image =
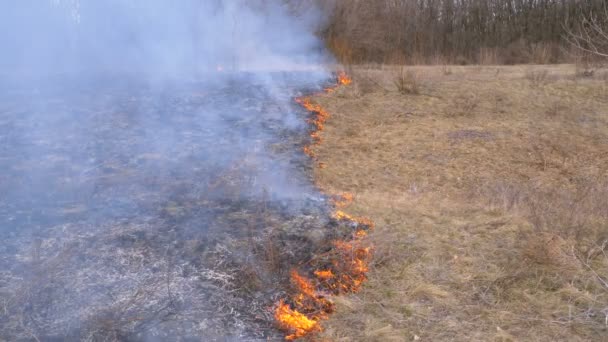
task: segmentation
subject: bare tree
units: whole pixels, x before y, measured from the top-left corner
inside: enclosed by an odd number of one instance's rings
[[[608,58],[608,7],[604,7],[604,11],[600,17],[596,15],[591,15],[583,19],[577,29],[566,28],[565,40],[579,51],[603,58]]]
[[[581,47],[606,55],[606,0],[384,0],[308,0],[324,3],[328,16],[327,24],[321,32],[329,47],[340,60],[352,62],[387,62],[404,60],[409,63],[421,62],[427,63],[439,60],[457,63],[469,63],[491,62],[508,64],[566,62],[571,60],[562,47],[568,44],[563,37],[579,42]],[[593,41],[592,45],[585,44],[585,39]],[[579,32],[579,28],[586,28],[585,32]],[[583,18],[588,18],[583,25]],[[566,34],[569,29],[572,35]]]

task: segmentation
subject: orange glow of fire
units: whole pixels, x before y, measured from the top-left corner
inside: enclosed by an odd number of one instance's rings
[[[299,292],[298,298],[300,298],[300,302],[307,297],[310,298],[315,298],[315,288],[310,280],[300,275],[296,270],[291,270],[291,279],[293,284],[298,288]]]
[[[310,133],[311,138],[316,142],[314,143],[320,143],[322,139],[319,132],[317,131]]]
[[[338,208],[342,208],[347,206],[351,204],[354,200],[354,195],[350,193],[344,193],[335,197],[333,200],[334,205]]]
[[[321,280],[327,280],[331,279],[335,277],[334,273],[330,270],[318,270],[314,272],[314,273],[317,278]]]
[[[327,318],[329,314],[333,312],[334,306],[328,295],[337,295],[358,291],[365,280],[371,255],[371,247],[365,247],[364,239],[367,235],[366,229],[374,228],[371,219],[354,217],[338,209],[346,207],[353,202],[354,196],[348,192],[340,195],[332,196],[332,201],[336,210],[332,216],[334,220],[352,222],[357,228],[350,240],[338,240],[333,242],[333,250],[329,252],[327,264],[312,272],[313,277],[308,277],[295,270],[291,271],[290,278],[295,292],[288,301],[280,300],[275,309],[274,315],[278,325],[286,334],[286,340],[295,340],[321,330],[320,321]],[[312,114],[309,123],[314,127],[310,134],[312,143],[304,148],[304,153],[310,157],[316,159],[313,147],[321,143],[320,132],[324,129],[324,125],[330,117],[329,113],[320,105],[313,102],[311,97],[300,97],[295,101]],[[343,71],[337,75],[337,84],[324,90],[328,93],[332,92],[342,85],[348,85],[353,82]],[[324,163],[319,163],[320,168],[326,167]]]
[[[349,85],[352,83],[352,79],[344,72],[343,71],[338,74],[338,83],[341,85]]]
[[[308,156],[311,158],[315,158],[315,155],[313,151],[310,146],[304,146],[303,148],[303,152]]]
[[[318,330],[318,322],[295,310],[291,309],[292,308],[281,299],[275,311],[275,319],[283,330],[290,332],[285,338],[287,340],[294,340],[305,336],[311,332]]]
[[[333,218],[338,221],[349,221],[355,223],[359,225],[366,226],[373,228],[374,224],[372,220],[368,218],[364,217],[355,217],[348,214],[340,210],[336,210],[332,215],[332,219]]]
[[[330,116],[328,112],[321,106],[317,104],[313,103],[310,97],[302,97],[296,99],[296,102],[314,115],[313,117],[308,120],[309,123],[315,126],[315,131],[322,131],[324,128],[324,123],[328,120]]]
[[[308,119],[308,123],[315,127],[314,129],[310,134],[312,141],[311,145],[304,147],[303,151],[305,154],[313,159],[317,159],[313,149],[313,147],[321,142],[320,132],[324,130],[326,121],[330,118],[330,114],[320,105],[313,102],[310,96],[295,98],[295,101],[313,115],[312,117]],[[348,85],[352,83],[352,79],[344,72],[339,72],[337,76],[336,85],[324,89],[326,93],[330,93],[336,90],[340,85]]]

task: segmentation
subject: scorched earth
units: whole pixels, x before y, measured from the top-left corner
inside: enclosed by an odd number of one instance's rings
[[[141,340],[150,341],[181,340],[250,340],[283,339],[274,318],[276,305],[292,299],[294,273],[312,276],[313,272],[329,272],[333,264],[329,256],[336,242],[358,231],[354,223],[331,217],[330,201],[315,189],[310,176],[311,160],[301,150],[311,142],[308,114],[293,99],[326,88],[326,76],[307,73],[223,74],[210,81],[144,82],[108,76],[86,83],[65,79],[0,85],[0,258],[0,340]]]

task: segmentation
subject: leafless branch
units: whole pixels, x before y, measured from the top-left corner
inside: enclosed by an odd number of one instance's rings
[[[564,39],[569,44],[578,50],[596,56],[604,58],[608,58],[608,9],[607,7],[599,18],[597,15],[592,15],[583,19],[578,27],[578,29],[574,30],[566,25],[564,25],[565,31]]]

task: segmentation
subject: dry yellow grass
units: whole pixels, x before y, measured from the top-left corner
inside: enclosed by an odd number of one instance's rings
[[[526,66],[518,67],[408,67],[406,79],[398,68],[353,68],[354,85],[314,98],[332,114],[322,134],[323,143],[314,150],[325,167],[315,169],[318,185],[332,193],[352,192],[356,200],[346,211],[353,215],[368,216],[377,222],[377,228],[369,238],[376,248],[370,279],[360,293],[337,299],[337,313],[326,323],[323,337],[333,341],[432,341],[443,340],[470,341],[571,341],[608,340],[608,83],[605,70],[596,71],[591,79],[576,77],[574,66]],[[419,89],[415,92],[398,91],[397,87]]]

